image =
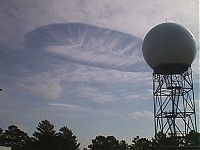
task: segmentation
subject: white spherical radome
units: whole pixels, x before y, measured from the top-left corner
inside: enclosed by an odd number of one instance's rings
[[[145,37],[143,42],[142,49],[143,56],[145,60],[150,67],[155,70],[158,68],[162,68],[163,70],[162,66],[164,66],[168,65],[169,68],[170,65],[178,65],[182,66],[187,67],[191,66],[196,54],[196,44],[195,39],[191,32],[187,29],[179,24],[166,22],[168,23],[163,23],[156,26],[149,31]]]

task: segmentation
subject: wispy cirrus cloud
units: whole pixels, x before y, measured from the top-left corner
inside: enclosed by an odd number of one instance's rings
[[[41,74],[43,75],[38,74],[40,75],[32,76],[24,80],[19,80],[21,81],[16,83],[16,87],[22,89],[24,91],[28,92],[33,96],[39,97],[43,99],[47,99],[50,100],[58,98],[62,91],[62,88],[59,82],[59,80],[53,79],[46,74],[47,75]]]
[[[101,103],[116,101],[118,99],[117,96],[114,95],[111,91],[109,92],[104,90],[103,92],[103,88],[92,87],[88,87],[86,86],[84,87],[83,87],[79,89],[78,90],[79,93],[81,97],[85,98],[86,99],[92,100],[96,102]]]
[[[153,113],[154,112],[145,110],[143,111],[137,111],[129,114],[129,116],[135,119],[138,118],[152,119],[153,119]]]
[[[198,32],[198,24],[199,26],[198,17],[198,1],[188,1],[176,0],[178,1],[169,0],[164,2],[162,1],[156,1],[150,0],[149,3],[137,0],[129,0],[119,1],[121,0],[109,1],[105,0],[99,1],[78,0],[74,1],[66,0],[47,0],[39,1],[41,0],[29,1],[24,0],[18,1],[12,1],[2,0],[0,10],[0,19],[5,21],[1,22],[0,35],[5,37],[0,40],[6,43],[12,42],[12,45],[18,45],[22,44],[25,33],[35,28],[49,24],[57,23],[76,22],[81,22],[94,25],[117,30],[122,32],[129,33],[142,37],[149,31],[152,27],[161,22],[165,22],[167,17],[168,21],[178,22],[181,24],[185,25],[195,33]],[[161,15],[156,15],[159,13]]]

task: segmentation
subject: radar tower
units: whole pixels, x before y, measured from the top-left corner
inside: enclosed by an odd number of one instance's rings
[[[144,39],[142,47],[143,56],[147,63],[153,70],[153,85],[154,107],[154,115],[155,133],[155,137],[160,133],[164,134],[177,140],[179,139],[183,139],[192,131],[197,131],[195,106],[191,65],[195,57],[196,53],[196,43],[194,37],[189,30],[179,24],[166,22],[158,25],[151,29],[147,34]]]

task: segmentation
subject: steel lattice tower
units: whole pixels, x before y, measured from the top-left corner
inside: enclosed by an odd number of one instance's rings
[[[154,72],[153,75],[153,84],[154,106],[154,111],[155,131],[155,135],[159,133],[163,133],[170,136],[175,137],[184,137],[191,131],[197,131],[196,120],[195,107],[193,87],[192,76],[192,71],[190,67],[185,71],[183,73],[177,74],[163,74]]]
[[[197,50],[196,41],[194,37],[191,32],[180,24],[169,22],[165,23],[162,23],[154,27],[148,32],[143,41],[142,50],[143,56],[148,65],[153,69],[153,85],[154,107],[154,113],[155,135],[156,138],[159,139],[159,134],[169,138],[176,148],[179,141],[184,142],[188,134],[192,131],[197,132],[197,128],[195,108],[194,96],[191,65],[195,58]]]

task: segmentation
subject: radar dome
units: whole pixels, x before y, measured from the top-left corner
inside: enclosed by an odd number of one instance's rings
[[[174,23],[163,23],[156,26],[149,31],[145,37],[143,42],[142,49],[143,56],[146,61],[150,67],[155,71],[153,72],[164,73],[180,73],[186,71],[191,65],[195,57],[196,53],[196,44],[195,39],[191,32],[189,30],[182,26],[178,24]]]

